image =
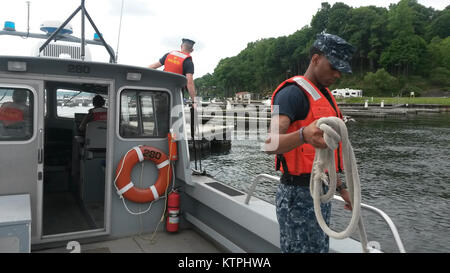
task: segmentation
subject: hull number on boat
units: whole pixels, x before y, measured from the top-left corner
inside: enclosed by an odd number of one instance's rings
[[[159,152],[154,151],[150,150],[144,150],[143,155],[145,156],[143,157],[152,158],[150,159],[154,158],[157,159],[157,160],[161,158],[161,153]]]
[[[90,67],[87,65],[79,65],[69,64],[68,67],[68,72],[70,73],[89,74],[90,72]]]

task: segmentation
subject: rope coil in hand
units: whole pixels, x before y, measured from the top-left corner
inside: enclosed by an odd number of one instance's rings
[[[338,239],[343,239],[349,237],[355,230],[358,224],[360,225],[360,233],[364,251],[366,244],[365,232],[363,227],[360,213],[361,209],[361,196],[360,181],[357,169],[356,162],[352,147],[349,142],[347,129],[344,122],[340,119],[336,117],[328,117],[326,118],[320,118],[317,123],[317,127],[324,132],[324,140],[328,147],[324,149],[315,148],[315,156],[311,173],[310,188],[311,195],[314,201],[314,209],[317,220],[323,231],[331,237]],[[333,198],[336,190],[337,177],[335,163],[335,156],[334,152],[338,147],[342,140],[342,151],[346,182],[350,196],[352,209],[352,217],[349,224],[346,229],[341,232],[334,231],[328,227],[321,213],[320,204],[328,202]],[[323,181],[329,186],[328,192],[324,194],[322,188]],[[326,169],[328,172],[329,179],[327,179]]]

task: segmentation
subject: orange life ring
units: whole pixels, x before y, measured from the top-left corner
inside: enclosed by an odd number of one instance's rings
[[[124,197],[129,200],[138,203],[145,203],[157,200],[160,196],[164,194],[167,188],[169,182],[172,178],[172,174],[170,162],[168,156],[160,150],[156,148],[148,146],[138,146],[128,151],[118,164],[116,171],[116,177],[115,181],[117,190],[119,195]],[[142,160],[149,160],[156,164],[156,166],[159,170],[158,178],[155,184],[146,189],[136,188],[131,180],[131,172],[136,163],[144,161]]]

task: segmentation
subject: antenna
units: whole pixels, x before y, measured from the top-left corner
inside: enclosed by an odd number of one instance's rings
[[[26,1],[27,5],[27,35],[26,37],[30,36],[29,35],[30,26],[29,21],[30,23],[30,1]]]
[[[108,52],[110,56],[110,62],[115,63],[116,61],[113,50],[106,42],[90,16],[85,7],[85,0],[81,0],[81,5],[67,18],[65,22],[63,22],[55,32],[53,32],[39,49],[39,55],[43,51],[46,46],[52,41],[74,16],[81,10],[82,14],[81,19],[81,56],[84,61],[85,45],[86,41],[85,40],[85,17],[86,17],[95,31],[98,35],[101,42]]]
[[[120,39],[121,30],[122,18],[123,12],[124,0],[122,0],[121,9],[119,25],[118,37],[116,51],[116,63],[118,60],[119,45]]]

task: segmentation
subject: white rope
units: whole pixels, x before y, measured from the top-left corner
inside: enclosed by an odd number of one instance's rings
[[[356,161],[352,147],[349,141],[347,129],[344,122],[340,119],[336,117],[328,117],[326,118],[320,118],[317,123],[317,127],[324,131],[324,140],[328,147],[324,149],[315,149],[315,156],[311,173],[310,188],[311,195],[314,201],[314,209],[316,216],[318,222],[323,231],[331,237],[338,239],[342,239],[347,238],[352,235],[358,225],[360,233],[361,241],[363,252],[367,252],[367,239],[362,222],[361,211],[361,196],[360,181],[357,169]],[[346,229],[341,232],[337,232],[330,229],[323,218],[321,211],[320,204],[328,202],[333,198],[336,190],[337,177],[335,163],[335,151],[338,147],[342,140],[342,148],[343,162],[345,173],[345,178],[348,188],[352,209],[352,217],[349,224]],[[324,194],[322,188],[322,182],[329,186],[328,192]],[[328,177],[324,171],[328,169]]]

